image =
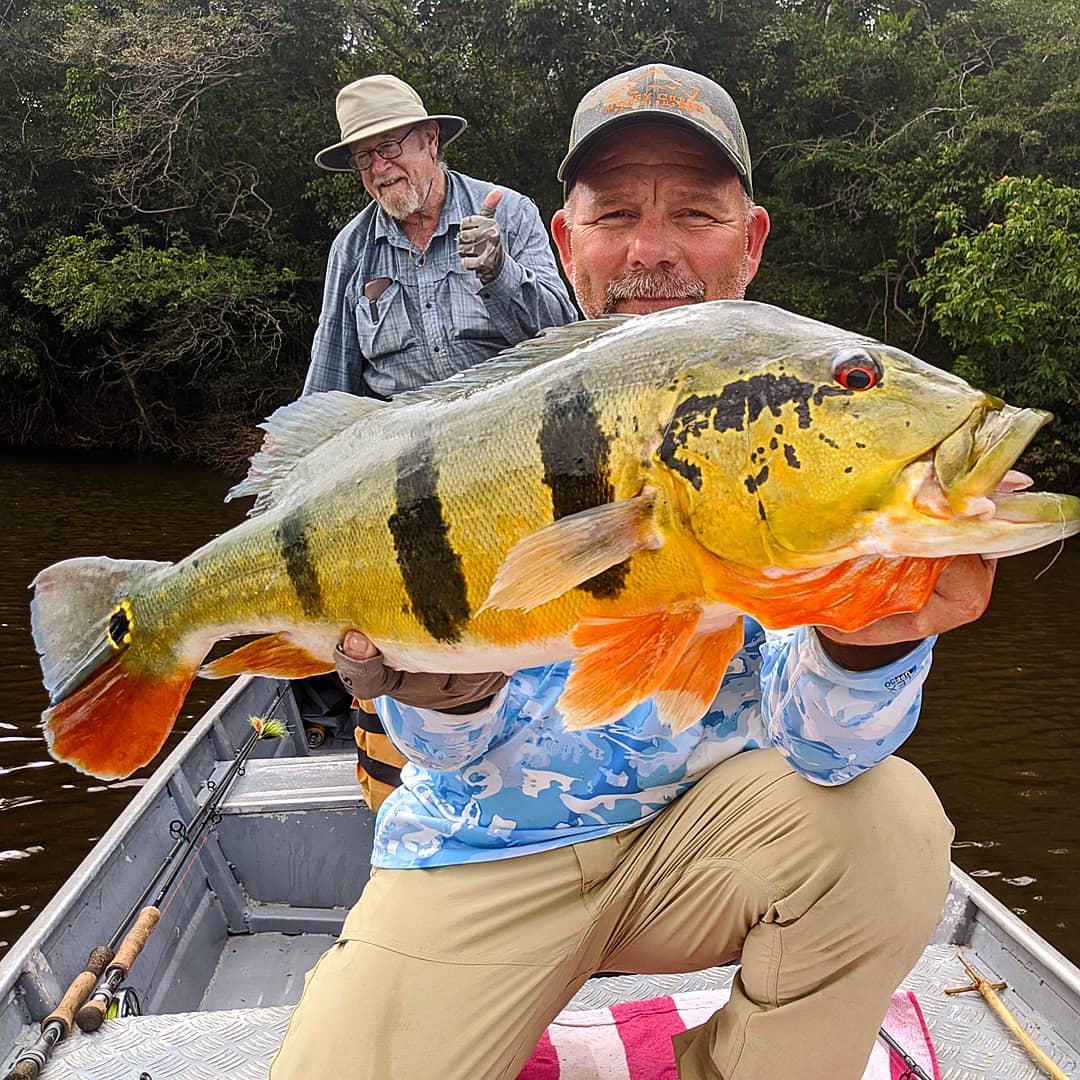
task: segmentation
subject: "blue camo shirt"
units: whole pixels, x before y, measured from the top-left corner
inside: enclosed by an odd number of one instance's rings
[[[807,780],[826,785],[843,784],[891,755],[915,729],[934,639],[927,639],[894,665],[866,672],[851,672],[837,666],[823,651],[814,632],[806,627],[770,633],[748,618],[744,640],[707,715],[677,736],[657,720],[652,704],[647,701],[613,724],[577,732],[564,731],[556,703],[569,675],[569,662],[517,672],[488,708],[466,717],[412,708],[383,697],[375,704],[391,739],[410,760],[402,771],[402,785],[387,798],[378,815],[372,863],[385,868],[433,867],[523,855],[603,836],[638,824],[659,812],[716,764],[744,750],[775,746]]]
[[[398,223],[373,201],[336,236],[328,256],[322,310],[303,393],[337,390],[358,394],[373,391],[385,398],[450,376],[534,335],[547,326],[563,325],[579,318],[559,274],[546,231],[534,202],[506,187],[496,211],[507,257],[497,278],[485,287],[472,270],[463,269],[456,247],[461,218],[479,213],[485,196],[497,186],[447,169],[447,193],[438,225],[420,264]],[[363,293],[364,284],[379,277],[392,281],[373,308]]]

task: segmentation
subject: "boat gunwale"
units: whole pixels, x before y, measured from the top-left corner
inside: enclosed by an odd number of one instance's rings
[[[1007,939],[1022,948],[1070,993],[1080,1002],[1080,968],[1071,961],[1000,901],[954,863],[951,867],[951,877],[982,916],[1001,931]]]
[[[74,903],[93,882],[109,859],[116,853],[149,806],[166,790],[169,783],[200,744],[209,739],[224,711],[251,686],[256,677],[248,675],[241,677],[218,698],[152,773],[135,796],[72,872],[53,897],[0,961],[0,995],[12,992],[42,942],[62,929],[64,921]]]

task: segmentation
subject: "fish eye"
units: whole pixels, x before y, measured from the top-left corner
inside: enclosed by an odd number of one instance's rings
[[[864,391],[872,388],[880,382],[883,376],[882,365],[865,348],[851,347],[839,351],[834,357],[832,363],[833,378],[844,388],[851,391]]]

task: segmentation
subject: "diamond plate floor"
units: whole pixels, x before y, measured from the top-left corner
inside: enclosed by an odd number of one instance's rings
[[[157,1080],[266,1080],[269,1064],[287,1026],[291,1007],[281,1007],[142,1017],[107,1021],[98,1035],[77,1034],[60,1044],[50,1065],[41,1074],[43,1080],[138,1080],[141,1073]],[[953,945],[930,946],[903,986],[915,991],[931,1029],[945,1080],[1036,1080],[1042,1075],[977,994],[948,997],[942,990],[966,982]],[[586,1009],[676,992],[727,985],[735,969],[721,968],[684,975],[656,976],[624,976],[590,981],[570,1004],[570,1008]],[[1080,1079],[1080,1059],[1045,1032],[1020,1002],[1004,993],[1006,1001],[1033,1036],[1068,1076]]]

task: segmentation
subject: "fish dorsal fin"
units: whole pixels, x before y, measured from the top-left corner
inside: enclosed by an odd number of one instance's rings
[[[308,454],[355,423],[383,410],[409,407],[421,402],[446,401],[465,397],[567,353],[638,317],[631,315],[614,315],[547,329],[540,334],[444,380],[398,395],[390,403],[337,391],[311,394],[278,409],[260,427],[266,432],[261,449],[253,456],[247,477],[229,491],[225,501],[252,495],[257,498],[248,515],[258,515],[275,504],[285,480]]]
[[[588,344],[601,335],[639,317],[635,315],[611,315],[596,319],[579,321],[563,326],[545,329],[537,336],[498,353],[490,359],[463,370],[445,379],[399,395],[392,401],[394,406],[410,405],[422,401],[449,400],[467,396],[491,385],[505,381],[510,376],[568,354],[578,347]]]
[[[225,501],[252,495],[257,498],[248,515],[257,515],[273,505],[284,480],[308,454],[358,421],[388,407],[388,403],[339,391],[328,391],[308,395],[278,409],[259,427],[266,432],[261,448],[252,458],[247,477],[229,491]]]

